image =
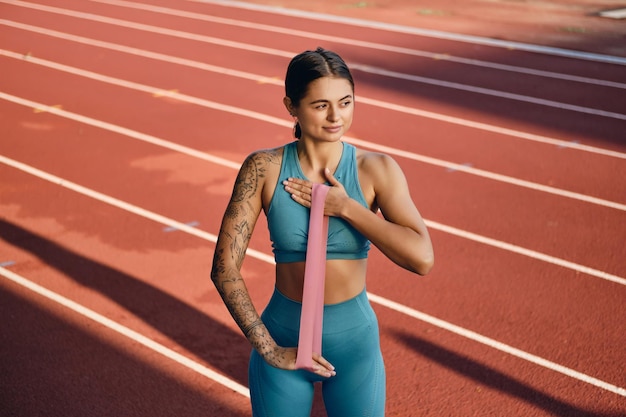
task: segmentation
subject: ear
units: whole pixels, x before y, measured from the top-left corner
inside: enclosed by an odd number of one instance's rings
[[[285,96],[283,99],[283,102],[287,110],[291,116],[295,116],[296,115],[295,110],[296,110],[292,103],[291,99],[289,97]]]

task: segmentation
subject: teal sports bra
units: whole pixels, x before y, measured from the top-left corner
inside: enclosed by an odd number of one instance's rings
[[[285,263],[305,261],[308,235],[309,217],[310,209],[303,206],[293,200],[282,184],[288,177],[306,179],[302,171],[297,152],[297,140],[284,146],[283,154],[279,178],[266,215],[274,255],[276,263]],[[371,242],[344,220],[336,217],[329,217],[329,231],[327,243],[327,259],[360,259],[367,258]],[[356,149],[353,145],[343,142],[343,150],[341,158],[334,176],[344,187],[348,195],[369,209],[358,180],[358,173],[356,161]]]

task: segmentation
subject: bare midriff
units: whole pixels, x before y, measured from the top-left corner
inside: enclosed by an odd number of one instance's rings
[[[324,301],[325,304],[336,304],[353,298],[362,292],[365,287],[366,277],[367,259],[359,259],[355,260],[327,260],[326,267],[325,296]],[[292,263],[276,263],[276,287],[282,294],[291,299],[297,301],[302,301],[305,267],[305,262],[296,262]]]

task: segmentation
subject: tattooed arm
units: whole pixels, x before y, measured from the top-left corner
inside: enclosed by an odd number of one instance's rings
[[[268,155],[261,152],[257,152],[250,155],[243,163],[236,180],[231,198],[224,215],[215,250],[211,274],[211,278],[230,313],[244,334],[259,353],[270,363],[275,362],[272,357],[275,353],[277,345],[264,326],[256,309],[253,304],[241,274],[241,268],[252,233],[262,207],[262,190],[268,166]]]
[[[224,215],[214,255],[211,278],[233,318],[252,345],[270,365],[284,369],[295,369],[296,349],[278,346],[263,323],[252,301],[241,274],[241,268],[254,227],[262,208],[262,194],[268,171],[280,164],[280,159],[275,150],[254,152],[244,161],[236,180],[231,198]],[[329,365],[322,357],[316,357],[317,361],[322,364],[318,372],[321,375],[330,376]]]

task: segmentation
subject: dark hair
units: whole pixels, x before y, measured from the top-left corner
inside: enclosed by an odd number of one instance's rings
[[[292,102],[293,106],[298,107],[302,98],[307,94],[310,83],[316,79],[328,76],[343,78],[349,81],[354,90],[354,82],[348,66],[337,53],[319,47],[314,51],[305,51],[295,56],[288,65],[285,81],[285,91],[286,95]],[[294,134],[295,138],[301,138],[301,133],[300,126],[296,122]]]

